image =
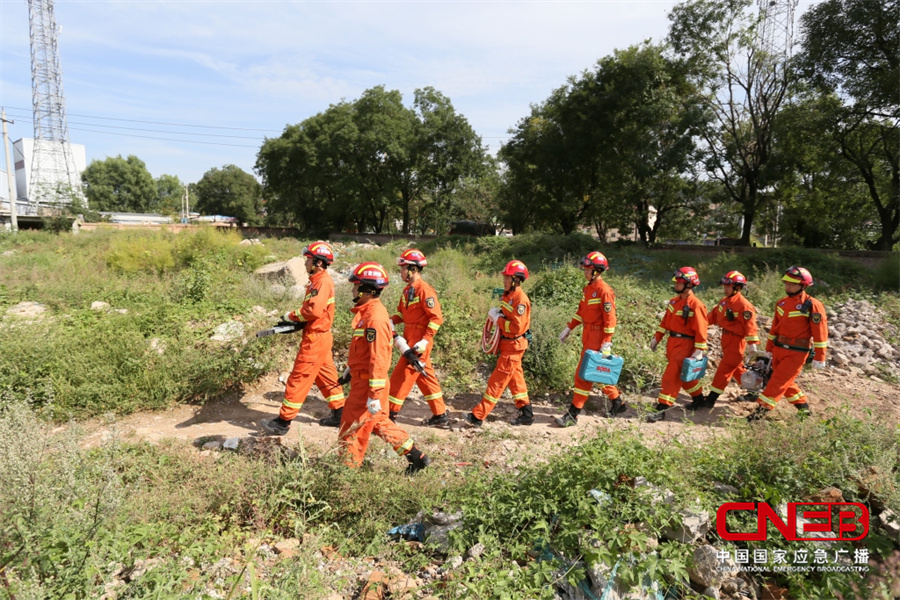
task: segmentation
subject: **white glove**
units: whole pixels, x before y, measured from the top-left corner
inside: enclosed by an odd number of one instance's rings
[[[501,309],[495,307],[490,309],[488,315],[495,324],[502,315]]]
[[[650,344],[650,349],[655,352],[659,343],[655,336],[651,339],[649,346]]]
[[[602,343],[600,350],[602,354],[607,356],[611,354],[612,352],[612,346],[611,342],[607,342],[603,344]]]
[[[703,351],[699,349],[696,349],[692,355],[691,358],[695,360],[697,360],[703,357]]]
[[[759,349],[759,348],[758,344],[754,343],[747,345],[746,350],[748,354],[754,354],[758,353]]]
[[[366,407],[369,413],[373,415],[377,413],[382,409],[380,401],[376,399],[372,398],[367,399]]]
[[[406,340],[403,336],[398,335],[394,337],[393,342],[398,351],[403,353],[410,349]]]
[[[765,352],[764,355],[765,358],[770,359],[772,358],[772,353],[770,352]]]
[[[290,316],[293,311],[289,311],[282,316],[282,320],[285,321],[289,321],[293,322],[293,321]]]
[[[413,350],[420,355],[424,353],[428,346],[428,340],[422,339],[415,343],[412,347]]]
[[[815,369],[824,369],[826,365],[825,361],[819,361],[813,360],[812,363],[812,368]]]
[[[568,337],[571,332],[571,330],[567,325],[562,331],[559,336],[559,339],[560,343],[565,343]]]
[[[338,380],[338,384],[343,385],[351,381],[351,372],[349,367],[346,367],[342,375]]]

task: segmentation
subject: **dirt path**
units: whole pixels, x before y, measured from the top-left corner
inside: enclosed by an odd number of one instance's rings
[[[506,423],[517,413],[511,401],[503,398],[480,431],[462,426],[461,418],[481,399],[478,394],[464,394],[449,398],[448,407],[453,418],[450,429],[425,428],[420,424],[431,413],[415,389],[397,421],[434,457],[449,456],[448,463],[473,436],[494,436],[500,447],[484,460],[510,460],[523,451],[552,455],[581,440],[611,430],[629,429],[639,433],[648,444],[679,442],[706,443],[724,432],[723,421],[746,416],[756,404],[736,401],[738,388],[732,384],[712,411],[702,411],[692,415],[681,408],[674,408],[666,421],[655,424],[646,424],[639,416],[654,403],[655,393],[638,398],[628,396],[629,410],[615,419],[607,419],[600,415],[604,399],[595,391],[576,427],[561,430],[552,420],[561,413],[563,401],[554,397],[534,398],[536,423],[530,427],[513,427]],[[282,375],[272,374],[243,389],[202,405],[180,405],[162,412],[143,412],[113,419],[96,419],[80,424],[86,433],[85,445],[96,445],[114,436],[124,440],[157,442],[172,439],[199,446],[208,441],[258,435],[258,421],[277,415],[283,395]],[[900,424],[900,386],[864,378],[834,378],[826,372],[807,372],[800,377],[800,384],[809,396],[813,413],[819,418],[845,410],[862,419]],[[289,444],[302,443],[309,452],[317,454],[335,448],[337,429],[318,426],[318,420],[329,412],[317,388],[312,393],[285,440]],[[773,417],[788,420],[795,418],[793,408],[782,401]],[[678,402],[681,407],[689,401],[683,393]]]

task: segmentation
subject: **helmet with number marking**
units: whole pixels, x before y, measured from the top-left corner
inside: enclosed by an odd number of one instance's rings
[[[303,257],[309,257],[314,259],[322,260],[326,265],[330,265],[334,260],[334,255],[330,246],[325,241],[317,241],[311,243],[305,247],[302,253]]]
[[[424,253],[416,249],[408,249],[403,252],[397,260],[397,264],[400,266],[414,266],[420,269],[427,266],[427,260]]]
[[[385,269],[379,263],[370,261],[362,263],[353,268],[349,280],[352,283],[357,283],[361,285],[368,285],[380,290],[383,289],[389,285],[389,278]]]

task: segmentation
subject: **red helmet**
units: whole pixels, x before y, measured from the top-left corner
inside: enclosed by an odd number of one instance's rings
[[[744,275],[738,271],[734,270],[725,274],[720,281],[720,285],[746,285],[747,281]]]
[[[517,260],[513,260],[507,263],[502,273],[505,276],[509,276],[518,277],[524,281],[528,279],[529,275],[528,269],[523,262]]]
[[[686,266],[676,270],[673,275],[672,281],[674,282],[680,279],[690,284],[695,287],[700,284],[700,279],[698,274],[693,267]]]
[[[397,264],[401,266],[406,265],[411,266],[415,266],[421,269],[427,265],[427,260],[424,253],[416,249],[408,249],[403,252],[397,260]]]
[[[799,284],[805,286],[811,286],[814,282],[810,272],[804,268],[796,266],[791,266],[785,273],[782,279],[782,281]]]
[[[387,272],[379,263],[370,261],[361,263],[352,269],[349,279],[350,283],[368,284],[378,289],[382,289],[389,285],[389,280]]]
[[[592,267],[601,272],[606,271],[609,267],[608,261],[604,255],[597,251],[589,252],[585,257],[583,257],[580,263],[582,267]]]
[[[331,247],[325,241],[317,241],[311,243],[305,247],[302,253],[303,256],[321,260],[328,265],[332,264],[334,257]]]

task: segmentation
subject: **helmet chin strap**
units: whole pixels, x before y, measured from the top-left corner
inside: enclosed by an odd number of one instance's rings
[[[792,293],[788,292],[788,296],[792,297],[797,295],[801,293],[805,290],[805,286],[803,286],[801,285],[800,289],[797,291]]]

